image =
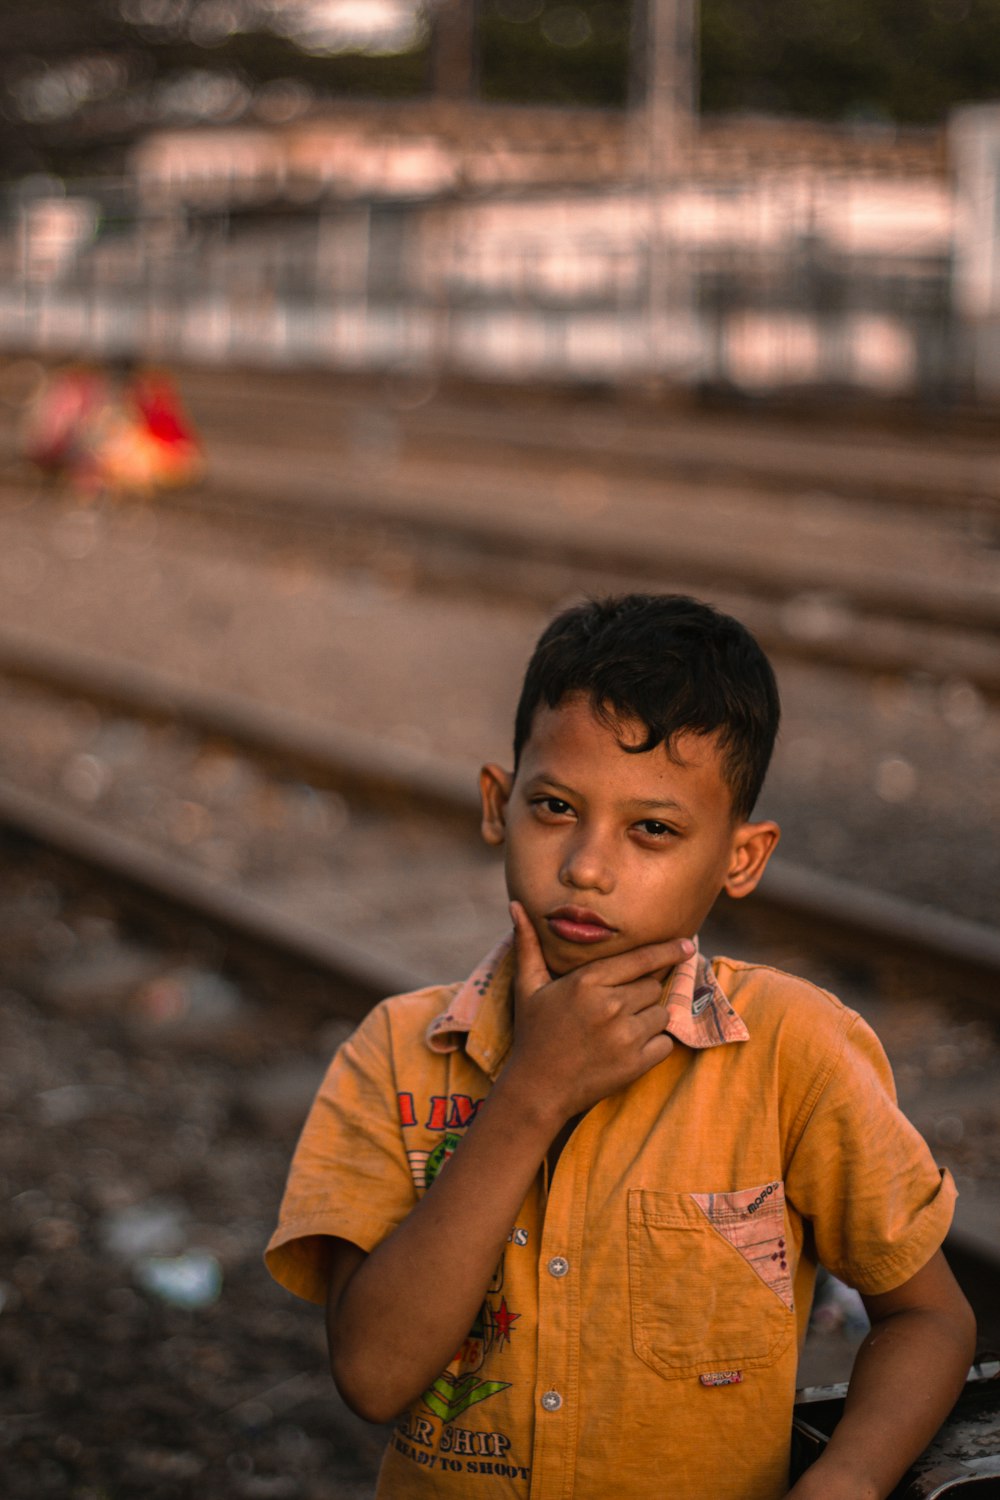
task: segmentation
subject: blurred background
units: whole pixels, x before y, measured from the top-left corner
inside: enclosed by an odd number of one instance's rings
[[[526,655],[552,612],[584,595],[633,588],[688,591],[745,619],[774,659],[784,702],[784,726],[760,811],[783,824],[780,855],[753,901],[714,914],[703,946],[791,968],[834,990],[874,1022],[892,1059],[902,1102],[962,1189],[952,1258],[981,1315],[983,1357],[997,1349],[1000,1117],[996,1100],[1000,776],[1000,6],[982,0],[319,0],[7,0],[0,15],[0,1170],[9,1209],[0,1236],[0,1435],[9,1497],[302,1500],[369,1496],[381,1440],[341,1407],[325,1374],[321,1315],[271,1286],[260,1264],[298,1128],[332,1049],[381,994],[466,975],[507,924],[499,861],[476,841],[475,777],[482,760],[505,760]],[[857,1298],[830,1278],[818,1300],[800,1377],[803,1388],[844,1379],[865,1320]]]
[[[397,366],[488,377],[629,383],[655,378],[755,392],[804,387],[953,401],[991,399],[997,386],[995,233],[996,115],[991,96],[1000,56],[1000,18],[989,0],[893,5],[807,4],[790,15],[769,0],[580,1],[489,0],[88,0],[75,4],[11,2],[0,19],[4,50],[0,139],[3,154],[1,338],[8,349],[366,370]]]

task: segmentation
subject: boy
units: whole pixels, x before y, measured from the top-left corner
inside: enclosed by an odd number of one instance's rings
[[[954,1404],[973,1354],[973,1318],[940,1253],[955,1190],[894,1104],[888,1064],[866,1024],[821,990],[771,969],[699,955],[695,936],[721,890],[742,898],[756,887],[780,834],[773,821],[751,819],[778,727],[775,677],[755,641],[737,622],[685,597],[633,595],[568,609],[544,631],[529,665],[516,716],[513,771],[490,764],[481,773],[484,838],[504,849],[514,931],[465,982],[385,1001],[340,1050],[308,1116],[267,1258],[272,1273],[293,1292],[326,1304],[332,1375],[349,1406],[372,1421],[398,1420],[377,1490],[385,1500],[440,1496],[558,1500],[781,1500],[859,1500],[885,1496]],[[844,1417],[824,1456],[788,1492],[788,1458],[797,1351],[808,1316],[817,1259],[861,1290],[873,1327],[858,1357]]]

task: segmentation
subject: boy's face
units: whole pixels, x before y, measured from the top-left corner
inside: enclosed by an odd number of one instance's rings
[[[645,727],[630,722],[610,727],[598,720],[586,698],[573,694],[555,708],[539,707],[515,777],[493,764],[481,772],[484,838],[504,845],[508,894],[523,904],[537,932],[550,973],[560,974],[595,959],[650,943],[695,935],[722,889],[741,897],[755,887],[779,835],[774,823],[740,823],[733,820],[730,789],[722,775],[722,758],[713,739],[687,733],[677,738],[670,757],[662,745],[647,753],[628,754],[618,742],[642,743]]]

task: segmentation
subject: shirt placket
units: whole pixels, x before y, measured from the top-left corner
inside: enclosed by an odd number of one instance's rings
[[[538,1266],[538,1348],[534,1394],[535,1413],[530,1500],[572,1500],[578,1435],[581,1416],[579,1371],[581,1315],[583,1231],[590,1152],[589,1139],[594,1110],[577,1127],[564,1149],[550,1183],[544,1214]]]

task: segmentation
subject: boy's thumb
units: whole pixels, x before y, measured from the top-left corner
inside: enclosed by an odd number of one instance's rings
[[[509,908],[514,927],[514,947],[516,963],[516,991],[519,997],[528,997],[551,980],[535,930],[520,902],[512,901]]]

